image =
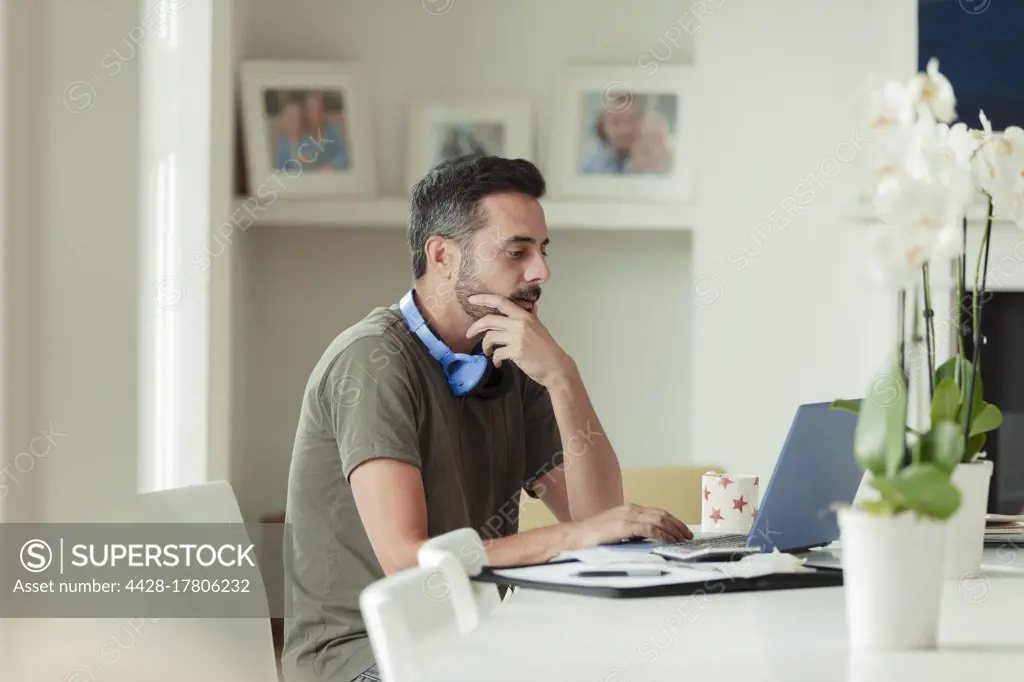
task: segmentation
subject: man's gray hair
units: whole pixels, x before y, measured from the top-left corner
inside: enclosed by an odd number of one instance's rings
[[[545,179],[535,165],[527,160],[475,155],[461,157],[441,162],[412,188],[407,236],[411,255],[414,278],[419,280],[426,272],[425,244],[429,237],[437,235],[455,240],[463,249],[474,233],[486,225],[486,218],[479,201],[486,196],[505,192],[520,193],[539,199],[546,191]]]

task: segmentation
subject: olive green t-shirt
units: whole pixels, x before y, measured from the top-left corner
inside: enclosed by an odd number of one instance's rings
[[[374,662],[359,608],[360,591],[384,575],[360,520],[348,478],[355,467],[372,458],[390,458],[409,463],[420,469],[426,498],[428,533],[432,537],[467,526],[478,530],[484,540],[516,533],[520,493],[539,475],[562,461],[562,445],[547,391],[508,361],[500,369],[513,372],[513,387],[497,400],[453,396],[439,364],[407,326],[397,304],[375,309],[332,341],[312,372],[303,396],[289,472],[286,518],[291,535],[285,558],[286,598],[290,598],[290,617],[285,620],[283,667],[286,682],[348,682]],[[396,494],[391,490],[380,490],[382,497]]]

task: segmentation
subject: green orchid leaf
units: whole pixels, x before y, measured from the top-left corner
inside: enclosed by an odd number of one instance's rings
[[[929,464],[934,462],[935,454],[935,449],[930,434],[922,434],[912,446],[912,463],[920,463]]]
[[[973,461],[974,457],[984,446],[987,439],[987,433],[981,433],[968,438],[967,448],[964,454],[963,461],[968,462]]]
[[[895,506],[904,507],[921,515],[941,520],[947,519],[957,511],[961,502],[961,492],[950,480],[948,473],[931,464],[916,464],[901,470],[894,476],[872,482],[886,501]]]
[[[976,414],[972,416],[969,434],[971,437],[993,431],[1001,425],[1003,420],[1001,412],[996,406],[990,403],[982,403]]]
[[[857,401],[848,399],[835,399],[831,405],[831,409],[837,409],[846,411],[854,414],[858,414],[860,409],[859,403]]]
[[[905,444],[906,406],[906,387],[903,375],[897,370],[890,369],[872,379],[866,397],[862,400],[855,432],[854,447],[855,456],[860,467],[877,475],[891,476],[898,470],[902,462]]]
[[[869,481],[870,485],[880,493],[881,499],[876,502],[877,508],[882,509],[886,508],[892,510],[903,508],[905,504],[906,500],[898,490],[888,478],[876,476],[872,476]]]
[[[964,371],[964,383],[960,391],[960,407],[958,416],[958,420],[964,429],[967,430],[967,397],[971,390],[972,376],[973,366],[971,362],[963,359]],[[983,382],[979,371],[977,376],[973,378],[974,386],[972,404],[970,410],[972,423],[980,410],[983,402]]]
[[[964,442],[963,431],[959,424],[953,421],[944,421],[939,423],[922,439],[927,443],[926,448],[931,452],[928,462],[950,475],[962,460],[964,449]]]
[[[957,365],[962,356],[956,355],[949,358],[935,370],[934,379],[935,386],[948,379],[953,381],[956,385],[957,375]]]
[[[956,421],[960,400],[959,390],[954,380],[946,378],[942,380],[935,387],[931,407],[931,423],[935,425],[943,421]]]
[[[843,410],[855,414],[859,414],[860,409],[860,405],[858,401],[847,399],[835,399],[830,406],[831,409]],[[906,433],[911,434],[918,437],[922,435],[919,431],[908,425],[905,428]]]
[[[868,500],[858,503],[859,507],[866,512],[878,516],[893,516],[902,511],[899,507],[895,506],[885,498],[877,500]]]

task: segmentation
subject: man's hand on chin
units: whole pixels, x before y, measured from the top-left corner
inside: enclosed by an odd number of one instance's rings
[[[530,378],[549,390],[571,378],[576,371],[575,362],[557,343],[536,315],[536,302],[533,313],[525,310],[508,299],[495,294],[477,294],[469,298],[470,303],[494,308],[497,312],[478,319],[467,330],[466,337],[471,338],[484,333],[482,342],[484,353],[491,356],[495,366],[500,366],[504,360],[511,360]]]
[[[480,294],[469,297],[470,303],[493,308],[496,312],[474,322],[467,331],[467,339],[483,334],[484,352],[491,355],[496,366],[506,359],[514,362],[524,373],[547,390],[564,452],[573,453],[578,434],[604,433],[574,361],[555,341],[533,311],[527,311],[504,297],[491,294]],[[606,437],[588,444],[585,456],[576,456],[572,466],[565,466],[564,486],[558,492],[558,506],[568,509],[570,518],[577,520],[588,519],[623,504],[622,478],[618,459]],[[612,513],[579,531],[583,539],[589,541],[622,532],[627,525],[659,524],[652,520],[639,518],[636,509],[630,508]],[[655,529],[644,526],[637,534],[656,533]]]

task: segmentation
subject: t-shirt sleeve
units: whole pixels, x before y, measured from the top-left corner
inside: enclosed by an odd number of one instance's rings
[[[407,367],[400,356],[383,351],[385,341],[380,336],[359,338],[341,351],[332,363],[320,388],[320,401],[327,428],[333,431],[347,482],[354,468],[373,458],[392,458],[422,467],[421,453],[419,448],[417,400]]]
[[[526,458],[527,468],[523,487],[526,493],[532,497],[537,497],[532,489],[534,482],[563,461],[563,450],[559,431],[548,391],[542,386],[524,376],[524,415]]]

